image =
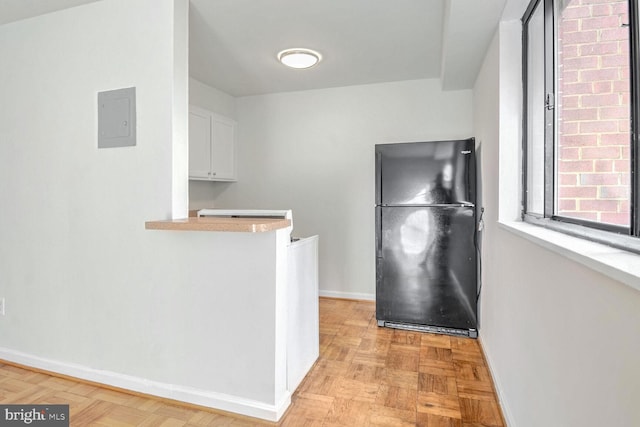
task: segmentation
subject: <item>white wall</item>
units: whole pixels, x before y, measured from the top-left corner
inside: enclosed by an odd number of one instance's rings
[[[0,26],[0,56],[4,58],[0,73],[4,94],[0,99],[0,174],[0,198],[3,208],[0,230],[0,294],[6,298],[6,316],[0,319],[3,346],[49,357],[115,369],[131,369],[126,359],[114,361],[110,354],[117,350],[113,343],[136,348],[141,330],[122,331],[141,320],[137,311],[128,309],[144,301],[145,290],[154,285],[144,280],[153,259],[147,254],[145,220],[171,217],[172,173],[173,1],[135,0],[109,0]],[[137,110],[137,146],[97,150],[97,91],[136,86]]]
[[[3,204],[0,225],[0,296],[6,299],[6,315],[0,318],[0,357],[143,391],[233,410],[256,406],[258,416],[274,414],[285,405],[284,376],[274,377],[275,363],[285,344],[276,349],[275,259],[266,255],[275,246],[275,234],[175,232],[145,231],[145,221],[186,215],[187,187],[186,153],[187,95],[187,0],[105,0],[87,5],[0,26],[0,199]],[[131,148],[97,149],[97,92],[132,86],[137,88],[137,145]],[[250,269],[242,256],[252,257]]]
[[[197,106],[235,120],[236,118],[236,100],[233,96],[205,84],[193,78],[189,78],[189,104]]]
[[[640,395],[640,292],[516,235],[499,225],[498,204],[502,219],[516,219],[518,202],[520,137],[518,112],[521,104],[520,51],[520,22],[503,22],[489,50],[474,89],[474,130],[482,144],[484,196],[486,228],[483,251],[483,288],[481,300],[480,337],[497,386],[508,423],[513,427],[587,427],[640,425],[640,407],[637,403]]]
[[[471,91],[441,92],[439,80],[410,81],[238,98],[236,103],[239,134],[239,163],[238,183],[215,185],[216,207],[259,208],[292,208],[294,213],[294,235],[304,236],[316,234],[320,235],[320,288],[323,294],[359,298],[373,298],[375,293],[374,236],[374,144],[455,138],[472,136]]]

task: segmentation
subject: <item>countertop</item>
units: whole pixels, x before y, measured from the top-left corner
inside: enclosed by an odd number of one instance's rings
[[[255,233],[272,231],[288,227],[292,224],[289,219],[275,218],[232,218],[210,217],[190,217],[184,219],[149,221],[145,223],[145,228],[149,230],[199,231],[238,232],[250,232]]]

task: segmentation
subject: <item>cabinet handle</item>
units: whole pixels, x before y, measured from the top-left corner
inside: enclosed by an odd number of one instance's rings
[[[214,176],[216,176],[216,173],[214,172],[211,174]]]

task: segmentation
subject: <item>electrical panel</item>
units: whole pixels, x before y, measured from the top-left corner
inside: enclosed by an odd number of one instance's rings
[[[98,93],[98,148],[108,148],[132,146],[136,146],[136,110],[135,87],[133,87],[101,92]]]

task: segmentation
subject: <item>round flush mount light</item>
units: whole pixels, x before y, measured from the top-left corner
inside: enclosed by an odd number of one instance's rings
[[[301,69],[309,68],[317,64],[322,58],[321,54],[310,49],[300,48],[293,48],[284,50],[278,53],[278,60],[285,65],[292,68]]]

